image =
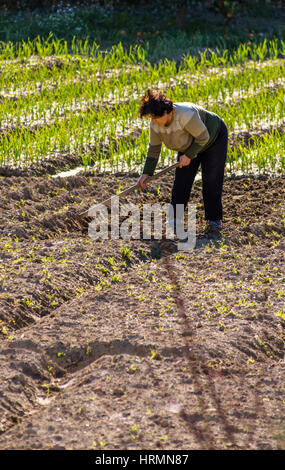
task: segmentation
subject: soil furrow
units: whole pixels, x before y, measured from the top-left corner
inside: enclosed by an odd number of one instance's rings
[[[191,197],[197,208],[197,245],[191,252],[179,252],[171,243],[168,248],[157,240],[113,240],[93,241],[70,221],[70,216],[107,197],[118,189],[132,186],[138,177],[84,175],[64,179],[11,177],[0,181],[2,225],[1,230],[0,312],[1,424],[0,448],[7,449],[103,449],[170,448],[174,449],[229,448],[277,449],[283,446],[280,410],[284,396],[282,377],[284,346],[284,178],[238,178],[225,180],[223,197],[225,218],[222,238],[210,242],[203,235],[202,181],[195,181]],[[173,175],[161,178],[159,195],[155,184],[126,199],[137,204],[168,201]],[[184,318],[179,315],[176,293],[183,299]],[[176,270],[176,282],[172,279],[169,270]]]
[[[82,175],[64,179],[13,177],[1,180],[1,210],[3,223],[1,228],[0,315],[1,344],[0,349],[1,384],[0,391],[1,424],[0,449],[103,449],[171,448],[176,449],[221,448],[279,449],[284,445],[280,413],[284,396],[282,378],[284,347],[284,178],[238,178],[225,180],[223,197],[225,218],[222,239],[211,241],[203,237],[202,181],[195,182],[190,199],[197,207],[197,245],[191,252],[180,252],[171,244],[167,247],[156,240],[113,240],[93,241],[69,220],[70,215],[106,198],[112,192],[132,185],[138,177]],[[134,203],[166,202],[169,198],[173,175],[161,178],[159,195],[155,183],[146,190],[127,198]],[[175,301],[176,292],[183,301],[183,318]],[[173,268],[176,274],[175,283],[170,274]]]

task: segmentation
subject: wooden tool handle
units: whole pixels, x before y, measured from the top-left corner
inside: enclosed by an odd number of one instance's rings
[[[115,195],[114,195],[98,204],[99,205],[103,204],[109,207],[111,203],[113,198],[118,197],[125,196],[133,192],[137,189],[142,189],[140,185],[138,183],[130,187]],[[158,172],[154,175],[150,176],[146,179],[146,182],[149,182],[155,180],[164,174],[176,168],[179,164],[179,162],[176,162],[176,163]],[[83,217],[87,216],[91,208],[88,209],[88,210],[81,213],[76,217],[80,218],[84,218]],[[95,209],[96,205],[92,207]]]

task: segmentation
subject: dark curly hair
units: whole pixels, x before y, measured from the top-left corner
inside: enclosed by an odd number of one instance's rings
[[[142,118],[147,115],[151,115],[153,116],[160,117],[164,115],[165,111],[169,114],[173,109],[173,102],[160,90],[156,91],[148,89],[145,94],[140,100],[140,105],[138,114],[140,118]]]

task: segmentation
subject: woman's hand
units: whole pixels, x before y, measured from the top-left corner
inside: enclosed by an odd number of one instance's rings
[[[139,179],[138,182],[139,186],[144,189],[145,188],[147,184],[147,180],[149,177],[149,175],[147,174],[142,174]]]
[[[191,160],[190,158],[185,155],[181,155],[183,156],[180,156],[179,163],[179,168],[181,168],[185,166],[188,166],[190,164]]]

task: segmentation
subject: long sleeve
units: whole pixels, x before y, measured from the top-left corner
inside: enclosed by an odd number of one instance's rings
[[[196,110],[190,120],[186,123],[185,128],[186,131],[193,136],[193,140],[190,146],[183,152],[187,157],[192,159],[196,157],[197,155],[209,141],[210,137],[209,133],[206,126],[202,121],[197,111]]]
[[[151,176],[152,176],[155,170],[160,155],[162,143],[162,141],[159,135],[153,130],[151,124],[150,127],[150,137],[147,155],[143,171],[143,174],[147,174]]]

